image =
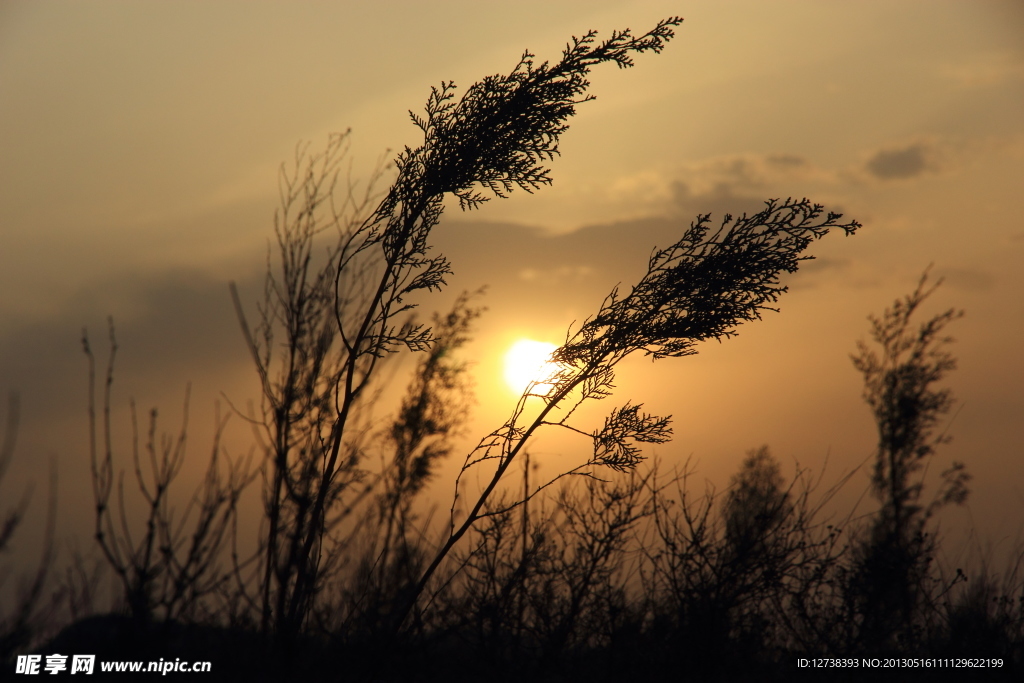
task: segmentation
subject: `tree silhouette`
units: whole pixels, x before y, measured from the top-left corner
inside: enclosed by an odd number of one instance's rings
[[[730,489],[727,495],[723,513],[725,524],[725,542],[736,562],[745,565],[759,565],[770,573],[777,559],[770,556],[771,536],[776,533],[793,512],[793,505],[783,479],[778,462],[773,458],[767,445],[758,449],[750,451],[742,464],[740,472],[733,476]]]
[[[914,328],[911,319],[925,301],[941,284],[941,280],[929,288],[927,269],[912,293],[897,301],[879,317],[871,316],[871,335],[879,350],[858,341],[858,353],[851,358],[865,379],[864,398],[872,410],[878,430],[878,443],[871,488],[882,504],[864,548],[857,590],[862,601],[863,637],[873,647],[892,647],[894,634],[911,626],[922,596],[923,585],[934,548],[934,539],[926,531],[927,520],[941,505],[963,503],[967,496],[968,475],[962,463],[955,462],[942,473],[942,483],[933,501],[925,507],[920,504],[924,482],[920,475],[928,459],[934,455],[937,446],[950,440],[945,431],[934,434],[940,420],[953,406],[952,392],[935,387],[957,363],[947,349],[953,338],[944,335],[945,326],[963,316],[963,312],[950,308]]]

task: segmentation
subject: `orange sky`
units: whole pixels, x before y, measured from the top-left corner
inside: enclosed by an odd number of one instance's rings
[[[848,355],[867,331],[867,318],[910,290],[926,266],[947,279],[928,309],[964,308],[968,316],[951,328],[961,366],[948,380],[961,405],[934,470],[963,459],[975,478],[968,510],[956,513],[998,539],[1018,533],[1024,520],[1024,363],[1021,359],[1024,223],[1012,210],[1024,184],[1024,4],[1013,1],[779,1],[615,2],[608,0],[485,3],[467,2],[0,2],[0,389],[21,393],[22,427],[16,458],[0,496],[34,478],[42,490],[46,460],[55,456],[60,470],[62,531],[88,530],[89,489],[84,457],[85,366],[78,340],[83,324],[99,342],[109,312],[120,329],[119,401],[160,406],[173,427],[186,381],[193,381],[193,462],[205,457],[213,403],[221,391],[242,405],[256,390],[225,283],[256,292],[277,196],[275,169],[301,139],[321,147],[329,132],[353,128],[353,176],[358,177],[385,151],[418,141],[406,110],[420,110],[431,85],[451,79],[464,88],[483,75],[510,71],[525,48],[553,60],[570,35],[628,27],[642,32],[670,14],[686,18],[663,55],[640,55],[633,70],[599,69],[591,78],[596,101],[580,106],[553,165],[554,186],[531,196],[521,192],[466,215],[452,205],[434,237],[456,272],[438,310],[459,291],[489,284],[488,311],[466,356],[476,363],[476,433],[498,426],[513,404],[501,378],[500,354],[521,336],[557,343],[570,323],[592,313],[612,286],[637,279],[652,248],[674,242],[696,213],[750,210],[769,197],[806,196],[865,224],[856,237],[831,236],[813,249],[820,259],[793,278],[779,313],[743,327],[739,337],[680,361],[633,362],[620,373],[620,395],[675,416],[675,440],[655,451],[669,463],[693,455],[701,475],[723,487],[747,450],[767,442],[791,473],[795,461],[819,470],[826,454],[835,476],[870,457],[875,433]],[[564,446],[544,437],[534,452],[554,473]],[[245,450],[245,429],[232,433],[236,450]],[[851,484],[854,498],[866,487],[866,473]],[[41,489],[32,513],[42,515]]]

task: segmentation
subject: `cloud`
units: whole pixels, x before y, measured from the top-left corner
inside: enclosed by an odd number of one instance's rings
[[[775,153],[766,155],[752,154],[735,155],[709,159],[681,170],[673,184],[674,213],[693,216],[699,213],[711,213],[714,217],[727,213],[735,215],[756,212],[762,208],[766,199],[773,198],[813,196],[817,201],[828,201],[837,184],[838,177],[835,173],[819,167],[804,157],[789,153]]]
[[[953,288],[975,292],[985,292],[991,290],[995,282],[993,274],[985,270],[977,268],[962,268],[949,267],[940,269],[935,273],[938,277],[942,278],[946,284]]]
[[[822,168],[800,154],[779,152],[767,154],[746,153],[710,158],[662,172],[646,171],[618,178],[601,193],[596,193],[593,201],[633,206],[634,216],[624,217],[608,203],[609,220],[554,234],[541,227],[508,222],[445,220],[432,237],[436,247],[451,260],[455,273],[449,280],[453,290],[471,290],[489,284],[488,305],[497,310],[526,310],[527,303],[556,293],[560,302],[580,315],[588,315],[617,282],[626,287],[642,275],[653,248],[664,248],[678,241],[697,215],[710,214],[715,225],[727,214],[734,216],[761,211],[767,198],[808,197],[832,210],[842,212],[843,190],[850,185],[850,172]],[[824,258],[803,263],[798,275],[801,287],[827,281],[853,268],[849,260]]]
[[[819,182],[831,179],[831,174],[817,167],[807,159],[799,155],[788,153],[773,153],[769,154],[743,154],[711,158],[681,169],[679,178],[693,187],[697,195],[727,188],[733,193],[740,194],[756,190],[759,195],[764,189],[795,182]]]
[[[593,274],[593,268],[586,265],[568,265],[564,264],[550,268],[540,269],[529,267],[520,270],[518,274],[519,279],[528,282],[535,282],[550,285],[560,285],[570,282],[577,282]]]
[[[756,154],[752,153],[710,158],[678,168],[672,173],[645,172],[621,177],[614,182],[615,201],[640,205],[645,216],[622,218],[613,211],[607,222],[589,224],[567,233],[552,234],[539,227],[513,223],[493,223],[461,220],[445,221],[435,235],[437,248],[450,258],[457,274],[452,281],[454,288],[472,290],[484,284],[494,285],[488,298],[502,298],[505,287],[517,297],[544,296],[555,287],[563,297],[592,301],[618,283],[631,283],[642,274],[653,247],[665,248],[678,240],[697,215],[710,214],[717,225],[727,213],[736,216],[762,211],[766,199],[808,196],[837,211],[836,192],[844,179],[835,172],[820,167],[801,155],[789,153]],[[845,261],[810,262],[800,272],[803,283],[846,267]]]
[[[935,152],[933,147],[923,142],[916,142],[907,146],[879,150],[866,162],[865,169],[874,177],[881,180],[897,180],[913,178],[921,175],[935,168]]]
[[[822,257],[816,257],[801,261],[798,271],[792,274],[784,273],[780,274],[780,282],[785,285],[799,288],[805,290],[814,288],[837,277],[848,276],[851,270],[852,260],[848,258]],[[843,281],[848,287],[850,282],[848,277]]]
[[[691,219],[698,214],[711,213],[716,216],[726,213],[737,214],[759,210],[765,199],[792,196],[821,196],[823,187],[835,188],[839,177],[836,173],[820,168],[803,156],[786,152],[765,154],[747,153],[714,157],[676,166],[672,168],[646,169],[633,173],[620,175],[601,185],[584,187],[573,199],[585,207],[582,214],[609,222],[624,222],[650,216],[666,215]]]
[[[972,55],[965,61],[954,64],[946,64],[939,67],[940,75],[955,82],[958,86],[966,88],[991,87],[1003,85],[1024,79],[1024,64],[1019,55],[1009,52],[990,52],[982,54]]]
[[[86,363],[81,344],[83,326],[88,328],[91,346],[100,370],[105,365],[108,351],[106,317],[113,316],[119,345],[115,374],[119,395],[138,395],[143,405],[149,388],[160,387],[182,392],[188,380],[216,385],[224,368],[247,363],[247,354],[230,299],[226,280],[198,270],[171,269],[157,273],[125,275],[85,288],[59,310],[45,318],[20,325],[9,325],[0,332],[0,390],[21,393],[26,420],[81,413],[85,406]],[[259,272],[254,269],[239,284],[245,301],[252,301],[260,290]]]

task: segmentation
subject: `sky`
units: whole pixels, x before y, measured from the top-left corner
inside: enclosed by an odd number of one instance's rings
[[[455,269],[445,293],[423,302],[422,314],[445,309],[457,293],[487,285],[486,312],[464,356],[472,365],[477,402],[467,433],[480,436],[501,424],[516,401],[502,381],[502,354],[521,338],[557,343],[617,285],[627,287],[641,275],[652,249],[674,243],[697,214],[753,211],[771,197],[807,197],[864,224],[856,236],[831,235],[811,248],[817,258],[792,277],[778,312],[742,326],[738,338],[704,344],[695,357],[672,360],[631,359],[619,370],[617,403],[642,401],[650,412],[673,415],[674,440],[648,452],[670,466],[689,462],[699,480],[723,489],[748,450],[768,443],[788,474],[807,467],[830,482],[871,460],[876,435],[850,355],[868,332],[868,318],[912,290],[925,268],[945,280],[923,313],[963,308],[967,316],[950,326],[959,367],[947,380],[959,403],[944,426],[954,441],[938,450],[932,475],[959,459],[973,476],[970,501],[947,524],[977,530],[979,544],[1005,548],[1024,533],[1024,361],[1019,353],[1024,322],[1024,220],[1012,210],[1024,184],[1024,6],[1019,0],[695,1],[351,2],[0,2],[0,390],[19,394],[21,408],[17,450],[0,492],[5,503],[36,484],[22,550],[29,548],[45,514],[46,471],[53,462],[59,474],[58,533],[85,545],[91,529],[83,326],[102,357],[108,316],[114,317],[120,347],[115,382],[115,431],[128,434],[127,402],[159,407],[164,428],[177,429],[186,385],[191,382],[189,477],[205,464],[217,400],[243,406],[259,391],[227,290],[233,280],[254,306],[278,199],[277,170],[303,140],[322,150],[329,134],[351,129],[350,179],[364,183],[377,162],[419,139],[407,112],[421,110],[431,87],[451,79],[463,89],[483,76],[511,71],[525,49],[554,61],[570,36],[629,27],[641,33],[669,15],[686,19],[662,55],[640,54],[633,69],[600,68],[591,75],[593,101],[579,106],[552,165],[553,186],[493,201],[468,214],[451,202],[432,242]],[[531,452],[551,476],[579,460],[578,446],[543,434]],[[245,454],[253,440],[237,418],[226,436],[232,452]],[[431,488],[440,501],[451,495],[452,462]],[[864,466],[846,487],[850,504],[867,490]],[[589,432],[604,407],[580,416]]]

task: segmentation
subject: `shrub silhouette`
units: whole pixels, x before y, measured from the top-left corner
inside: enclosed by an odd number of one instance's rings
[[[942,486],[929,506],[919,505],[924,484],[919,474],[937,446],[950,440],[944,431],[934,437],[939,420],[953,405],[951,390],[934,388],[957,363],[946,348],[953,339],[942,335],[946,325],[964,315],[952,308],[925,321],[914,330],[911,325],[913,315],[942,282],[928,288],[926,270],[914,292],[893,304],[880,318],[871,317],[871,336],[880,348],[877,352],[861,341],[852,362],[865,378],[864,398],[873,411],[880,437],[872,478],[872,490],[883,504],[860,550],[859,572],[854,589],[861,604],[863,643],[877,650],[895,647],[894,638],[917,639],[914,627],[920,625],[922,602],[930,573],[929,566],[935,551],[934,535],[926,528],[929,519],[943,504],[962,504],[966,498],[968,476],[962,463],[955,463],[942,473]]]
[[[56,516],[56,470],[52,467],[50,482],[50,501],[44,535],[42,556],[33,576],[23,581],[13,598],[17,601],[12,610],[0,609],[0,664],[6,664],[11,655],[27,646],[53,615],[55,604],[43,604],[44,592],[47,588],[54,559],[54,535]],[[3,439],[0,443],[0,484],[2,484],[15,451],[19,426],[20,402],[17,394],[13,393],[8,397],[7,416]],[[2,511],[3,517],[0,521],[0,554],[8,552],[31,501],[32,487],[28,486],[13,509]],[[0,589],[11,590],[5,583],[10,576],[10,569],[4,565],[0,570]]]
[[[131,404],[133,473],[146,507],[144,534],[136,540],[131,533],[132,521],[126,509],[123,470],[115,474],[111,417],[111,394],[117,345],[113,320],[108,321],[110,350],[104,378],[102,434],[102,449],[97,422],[95,359],[86,332],[81,339],[89,367],[89,446],[95,506],[95,540],[122,587],[125,606],[140,627],[152,620],[197,619],[209,616],[203,611],[219,611],[207,598],[218,598],[230,575],[219,563],[234,524],[238,500],[252,478],[243,462],[229,459],[225,468],[219,439],[226,422],[218,417],[212,451],[204,479],[180,516],[170,503],[171,486],[184,464],[187,438],[188,392],[185,400],[183,424],[176,438],[158,435],[157,409],[151,410],[144,457],[140,451],[138,422],[134,400]],[[118,494],[115,515],[112,495],[116,477]]]

